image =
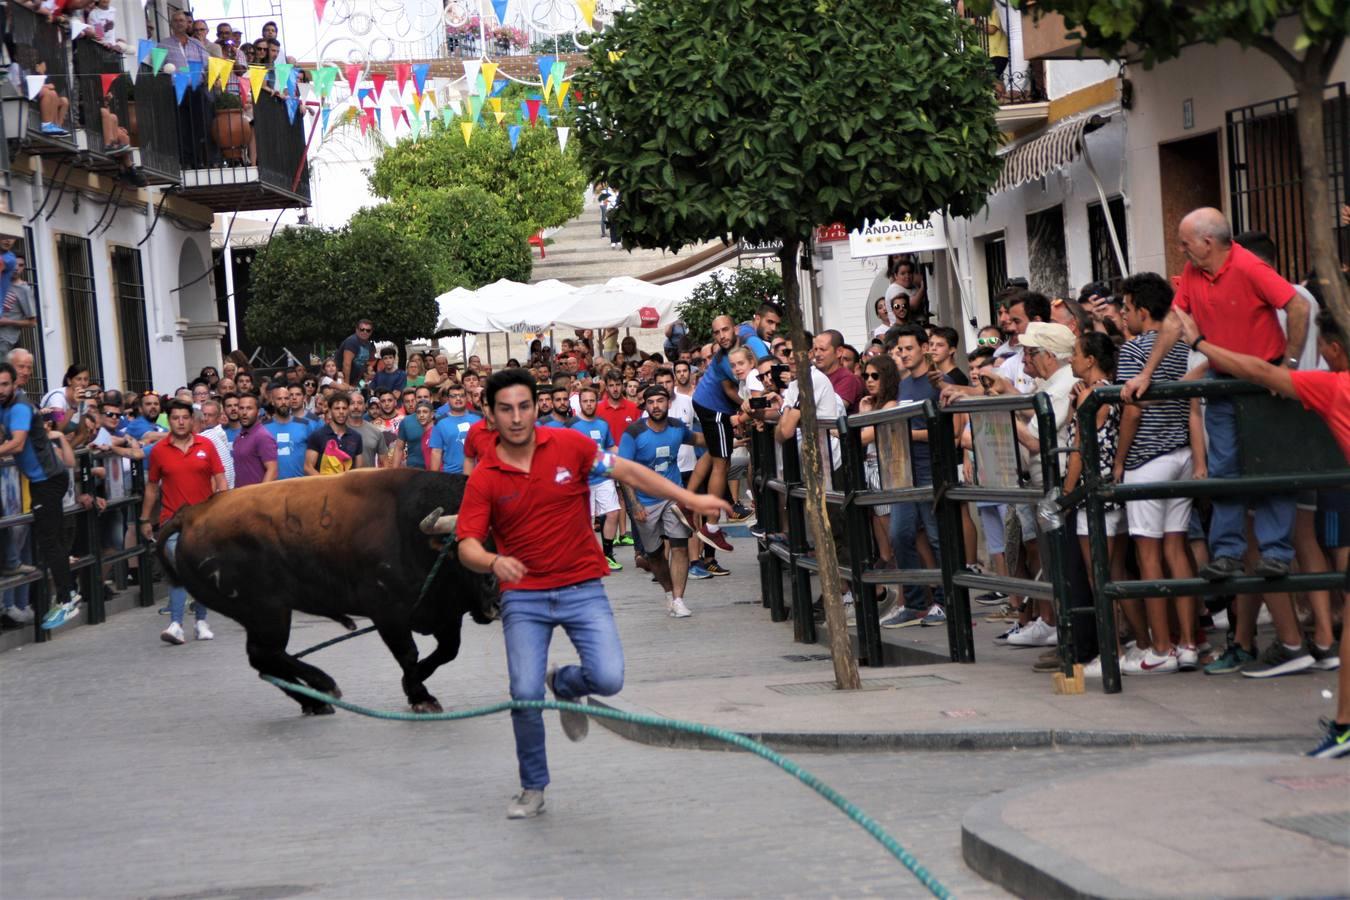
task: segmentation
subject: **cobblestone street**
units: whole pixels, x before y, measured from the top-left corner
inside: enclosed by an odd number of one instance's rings
[[[535,821],[507,821],[504,808],[516,785],[510,726],[505,715],[453,724],[387,723],[347,714],[310,719],[248,668],[238,627],[216,617],[216,641],[171,648],[157,639],[165,620],[152,609],[138,609],[0,657],[0,893],[7,897],[114,896],[168,898],[327,896],[922,896],[926,891],[869,836],[784,773],[746,754],[659,749],[628,742],[597,726],[584,744],[570,745],[547,713],[553,778],[546,815]],[[969,806],[1003,790],[1049,777],[1111,769],[1185,751],[1164,747],[944,753],[801,754],[796,758],[877,819],[959,896],[1002,894],[961,862],[960,820]],[[723,671],[827,677],[829,662],[785,659],[802,649],[751,600],[756,583],[747,558],[735,576],[693,585],[691,620],[670,620],[645,575],[630,569],[608,580],[628,654],[629,684],[707,678]],[[460,708],[505,698],[506,675],[498,627],[467,624],[463,654],[428,683],[446,706]],[[404,708],[395,664],[373,634],[324,651],[312,660],[334,675],[351,701],[386,709]],[[331,621],[301,620],[291,640],[295,650],[340,633]],[[571,659],[566,640],[554,644],[554,658]]]

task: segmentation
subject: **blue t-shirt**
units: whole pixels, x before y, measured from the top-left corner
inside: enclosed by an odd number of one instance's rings
[[[346,351],[353,351],[353,358],[350,375],[352,383],[359,382],[364,375],[367,362],[374,358],[375,347],[372,341],[362,339],[354,333],[344,340],[339,347],[337,355],[337,360],[340,367]]]
[[[435,424],[429,442],[429,448],[442,451],[441,471],[446,473],[463,474],[464,452],[464,443],[473,424],[483,419],[479,415],[467,412],[460,415],[448,415]]]
[[[406,387],[407,377],[405,370],[396,370],[392,372],[381,370],[376,373],[372,383],[372,393],[377,396],[383,390],[391,390],[398,394]]]
[[[423,456],[422,443],[424,428],[414,415],[408,415],[400,422],[397,433],[398,439],[404,442],[407,468],[426,469],[426,461]]]
[[[940,395],[940,390],[934,387],[926,376],[916,377],[911,376],[903,379],[900,383],[897,400],[903,405],[910,402],[923,402],[931,399],[936,403]],[[926,441],[911,441],[911,457],[915,486],[928,485],[932,483],[930,446]],[[925,430],[927,426],[923,417],[910,419],[911,432]],[[944,375],[942,380],[946,383],[951,383],[951,379]]]
[[[711,410],[727,414],[735,413],[737,407],[727,395],[722,383],[727,382],[734,386],[738,383],[732,372],[727,355],[718,351],[697,383],[692,399],[694,403]]]
[[[569,428],[572,420],[570,417],[559,420],[550,414],[545,416],[541,419],[537,419],[537,423],[540,427],[555,428]]]
[[[240,426],[233,428],[226,426],[224,430],[230,445],[233,445],[241,430]]]
[[[601,450],[607,451],[613,449],[615,445],[606,422],[598,417],[589,421],[577,416],[568,427],[592,439]],[[592,474],[588,483],[593,485],[608,480],[605,476],[597,476]]]
[[[23,401],[15,401],[5,410],[4,423],[10,433],[21,431],[31,434],[36,422],[36,427],[45,427],[40,420],[35,420],[33,407]],[[22,473],[32,482],[41,482],[47,479],[38,460],[32,439],[25,441],[24,445],[17,457],[17,463]]]
[[[3,272],[0,272],[0,302],[3,302],[4,298],[8,296],[17,264],[17,260],[16,255],[12,252],[6,252],[0,258],[0,262],[3,262]]]
[[[168,430],[160,425],[141,416],[136,416],[126,421],[123,428],[123,433],[139,441],[149,432],[163,432]]]
[[[693,433],[681,421],[668,418],[666,427],[659,432],[650,427],[650,420],[644,418],[631,423],[625,431],[619,446],[619,456],[650,469],[678,486],[684,487],[678,464],[678,452],[683,444],[693,445],[695,441]],[[661,502],[661,498],[652,497],[635,488],[637,499],[645,506]]]
[[[273,421],[266,423],[265,427],[275,440],[277,445],[278,480],[304,476],[305,455],[310,429],[306,423],[292,419],[283,424]]]

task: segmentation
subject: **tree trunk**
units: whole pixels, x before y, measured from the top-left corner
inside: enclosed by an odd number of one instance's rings
[[[798,258],[801,245],[797,239],[785,239],[780,255],[784,302],[788,319],[800,396],[801,468],[806,497],[805,510],[809,534],[814,544],[837,689],[856,690],[862,687],[853,653],[842,598],[842,587],[835,544],[828,520],[814,393],[812,385],[810,348],[806,343],[798,281]]]
[[[1335,233],[1341,206],[1346,199],[1332,197],[1329,181],[1325,141],[1323,97],[1326,80],[1321,63],[1324,54],[1310,52],[1303,61],[1301,77],[1295,80],[1298,97],[1296,117],[1300,146],[1304,223],[1310,259],[1320,285],[1322,296],[1333,314],[1343,335],[1350,340],[1350,292],[1343,277]]]

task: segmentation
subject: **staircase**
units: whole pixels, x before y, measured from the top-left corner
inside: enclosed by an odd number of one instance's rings
[[[540,259],[538,248],[532,248],[534,259],[532,283],[554,279],[578,286],[605,282],[616,276],[638,277],[676,261],[676,255],[658,250],[627,250],[611,247],[609,238],[600,234],[600,209],[598,203],[589,197],[581,215],[547,237],[551,242],[545,248],[546,258]],[[681,250],[681,257],[698,251],[698,247]]]

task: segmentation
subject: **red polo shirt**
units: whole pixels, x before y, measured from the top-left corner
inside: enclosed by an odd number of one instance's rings
[[[529,473],[503,463],[495,452],[481,454],[467,484],[456,528],[458,537],[485,540],[490,534],[499,553],[519,559],[528,571],[520,581],[502,584],[503,590],[546,590],[575,584],[608,575],[610,570],[592,530],[588,481],[598,452],[594,442],[579,432],[563,429],[539,428],[535,432],[536,446]]]
[[[463,453],[465,458],[474,460],[476,464],[484,453],[492,448],[496,441],[496,432],[488,429],[486,419],[481,419],[473,423],[464,440]]]
[[[174,445],[172,437],[157,442],[150,453],[149,480],[160,485],[162,503],[160,523],[168,521],[180,507],[203,502],[213,496],[212,475],[224,473],[223,465],[211,441],[194,433],[192,443],[185,452]]]
[[[1287,340],[1274,311],[1284,308],[1295,292],[1293,286],[1251,252],[1234,242],[1223,266],[1213,276],[1187,262],[1181,275],[1173,303],[1177,309],[1190,313],[1206,338],[1224,349],[1247,354],[1269,361],[1281,359],[1285,355]]]
[[[1307,408],[1318,413],[1326,422],[1341,448],[1349,464],[1350,462],[1350,371],[1333,372],[1327,371],[1291,371],[1290,375],[1299,401]]]
[[[641,417],[641,412],[633,401],[623,398],[619,401],[618,405],[611,405],[611,401],[607,394],[597,403],[597,410],[596,415],[608,425],[612,437],[616,446],[629,425]]]

